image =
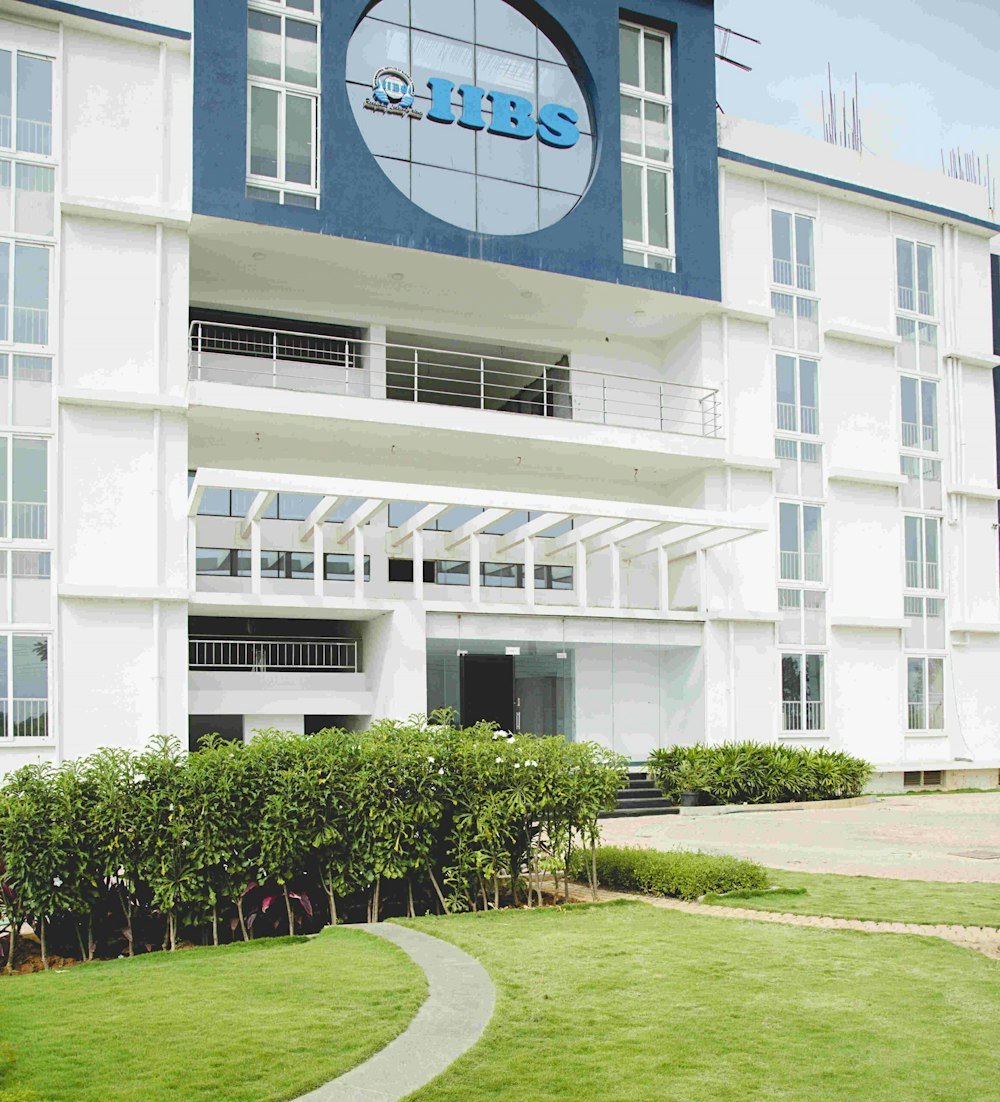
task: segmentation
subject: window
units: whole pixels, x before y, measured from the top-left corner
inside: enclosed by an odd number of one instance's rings
[[[899,310],[926,316],[934,316],[933,250],[931,246],[900,238],[896,242],[897,306]]]
[[[776,479],[777,493],[808,497],[821,497],[823,490],[822,467],[822,446],[817,443],[777,437],[775,441],[775,455],[780,464]]]
[[[778,588],[778,600],[781,617],[778,629],[779,644],[814,645],[824,645],[826,640],[825,594],[822,590]]]
[[[21,344],[44,345],[48,343],[49,315],[49,278],[51,250],[47,247],[20,243],[0,242],[0,341],[10,341]]]
[[[51,391],[51,358],[33,355],[0,353],[0,426],[37,427],[48,427],[52,418]]]
[[[904,647],[913,650],[945,650],[944,603],[943,599],[918,597],[906,595],[904,599],[904,613],[907,623],[904,633]]]
[[[779,347],[817,353],[819,348],[818,304],[816,300],[778,292],[772,292],[771,303],[776,315],[771,324],[771,335],[772,343]]]
[[[907,659],[907,729],[911,731],[935,731],[944,729],[944,659],[939,657],[912,657]]]
[[[666,34],[623,23],[619,31],[620,72],[620,103],[624,263],[667,271],[674,271],[674,256],[671,115],[670,40]]]
[[[897,317],[897,333],[901,342],[896,351],[897,366],[902,370],[919,372],[923,374],[935,375],[939,374],[937,329],[936,325],[911,318]]]
[[[902,455],[900,458],[901,474],[907,478],[907,483],[902,489],[902,503],[905,508],[940,511],[942,507],[942,469],[940,460],[924,458],[920,456]]]
[[[903,376],[900,380],[901,390],[901,438],[903,447],[938,452],[937,384],[932,381]]]
[[[40,438],[12,436],[0,436],[0,538],[47,539],[47,442]]]
[[[355,577],[355,560],[352,554],[326,553],[324,557],[324,578],[328,580],[353,582]],[[370,556],[365,554],[363,567],[364,573],[364,581],[370,581]]]
[[[787,732],[806,731],[822,731],[824,727],[823,687],[824,659],[823,654],[807,653],[782,654],[781,661],[782,691],[782,729]]]
[[[284,14],[278,5],[265,2],[248,9],[247,40],[248,74],[248,115],[247,194],[249,198],[315,208],[318,200],[319,66],[319,25],[311,7],[288,4],[297,15]],[[300,18],[298,13],[309,13],[313,18]]]
[[[48,661],[49,639],[43,635],[1,634],[0,639],[0,739],[49,739],[48,706],[49,692]]]
[[[815,435],[819,433],[818,418],[818,361],[785,355],[776,355],[776,369],[777,427],[779,431]]]
[[[435,563],[435,584],[442,585],[457,585],[466,586],[470,585],[470,565],[469,561],[439,560]]]
[[[198,516],[244,517],[249,510],[256,496],[256,490],[232,490],[212,487],[205,489],[198,510]],[[318,495],[291,493],[277,493],[261,515],[261,519],[305,520],[322,498]],[[326,518],[326,523],[340,523],[348,517],[360,503],[360,499],[350,499],[341,503],[336,510]],[[189,470],[189,487],[196,473]]]
[[[822,507],[781,502],[779,506],[780,576],[782,580],[798,580],[821,583],[823,574],[822,555]]]
[[[909,589],[939,590],[941,586],[940,555],[940,541],[941,523],[940,518],[912,516],[904,516],[905,544],[905,586]]]
[[[20,152],[48,156],[52,154],[52,63],[50,59],[19,52],[14,56],[11,51],[0,50],[0,147],[13,148]]]
[[[55,172],[53,168],[32,164],[15,163],[5,159],[0,159],[0,232],[25,234],[51,237],[54,232],[54,186]]]
[[[251,554],[249,550],[235,549],[197,547],[196,552],[196,574],[204,576],[218,576],[251,577]]]
[[[314,576],[314,555],[310,552],[265,550],[261,554],[261,578],[277,578],[302,580],[307,579],[311,580]]]
[[[795,288],[811,292],[815,289],[814,260],[814,221],[811,217],[774,210],[771,213],[772,254],[772,283]]]

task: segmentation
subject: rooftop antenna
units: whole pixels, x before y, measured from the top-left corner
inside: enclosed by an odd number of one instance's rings
[[[840,104],[833,89],[832,78],[832,66],[828,62],[828,89],[821,92],[821,103],[825,142],[861,153],[864,147],[860,105],[859,85],[857,73],[854,74],[854,89],[849,109],[845,91],[840,93]]]
[[[941,149],[942,170],[948,177],[971,183],[986,188],[988,205],[991,210],[996,209],[997,189],[996,179],[991,170],[990,157],[986,156],[984,165],[983,159],[974,151],[963,151],[959,146],[948,151],[946,160],[945,149]]]
[[[716,23],[714,28],[718,33],[716,58],[744,72],[752,72],[752,67],[729,56],[728,52],[731,38],[735,38],[758,45],[762,44],[760,40]],[[717,101],[716,106],[719,111],[724,113],[721,106]]]

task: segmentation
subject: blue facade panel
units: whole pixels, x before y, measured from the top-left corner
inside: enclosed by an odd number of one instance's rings
[[[626,12],[610,0],[547,0],[523,9],[576,65],[577,77],[591,98],[596,131],[595,168],[586,195],[568,215],[544,230],[512,236],[497,236],[460,229],[414,206],[387,178],[367,147],[356,124],[345,85],[347,50],[351,34],[369,6],[364,0],[322,0],[320,205],[314,210],[246,199],[247,60],[246,5],[238,0],[195,0],[194,99],[194,213],[497,262],[550,272],[716,300],[721,297],[713,0],[647,0],[630,4]],[[670,273],[623,264],[619,110],[618,20],[622,17],[671,31],[676,272]]]

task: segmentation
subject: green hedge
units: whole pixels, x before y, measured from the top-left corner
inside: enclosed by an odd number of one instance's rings
[[[676,801],[683,791],[704,792],[714,802],[724,804],[797,802],[855,797],[861,794],[873,771],[872,764],[839,751],[745,742],[711,746],[703,745],[654,750],[649,756],[648,769],[651,777],[669,799]]]
[[[768,885],[767,873],[763,867],[751,861],[699,852],[647,850],[635,848],[600,846],[593,854],[599,887],[692,900],[708,893],[720,893],[738,890],[764,890]],[[592,854],[578,851],[571,857],[570,870],[578,879],[590,876]]]
[[[0,929],[28,921],[57,952],[90,957],[97,942],[103,956],[177,944],[180,937],[213,942],[268,933],[308,932],[342,919],[377,921],[381,915],[473,909],[540,899],[543,875],[562,873],[574,846],[596,844],[599,812],[615,805],[616,791],[626,783],[625,760],[594,744],[503,733],[484,723],[467,729],[418,720],[403,724],[384,722],[361,734],[334,730],[307,737],[267,731],[247,744],[209,740],[204,749],[187,756],[175,741],[161,738],[141,754],[114,748],[58,767],[24,766],[0,783]],[[2,939],[0,967],[14,955]]]

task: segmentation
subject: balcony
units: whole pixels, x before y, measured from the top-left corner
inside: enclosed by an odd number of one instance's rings
[[[359,671],[357,642],[353,640],[320,638],[286,639],[209,638],[193,637],[189,640],[189,670],[199,670],[269,672],[344,672],[355,673]]]
[[[555,364],[449,348],[385,342],[204,321],[192,322],[189,337],[189,373],[192,380],[341,396],[467,408],[710,438],[721,436],[721,408],[717,389],[572,368],[564,355]]]

